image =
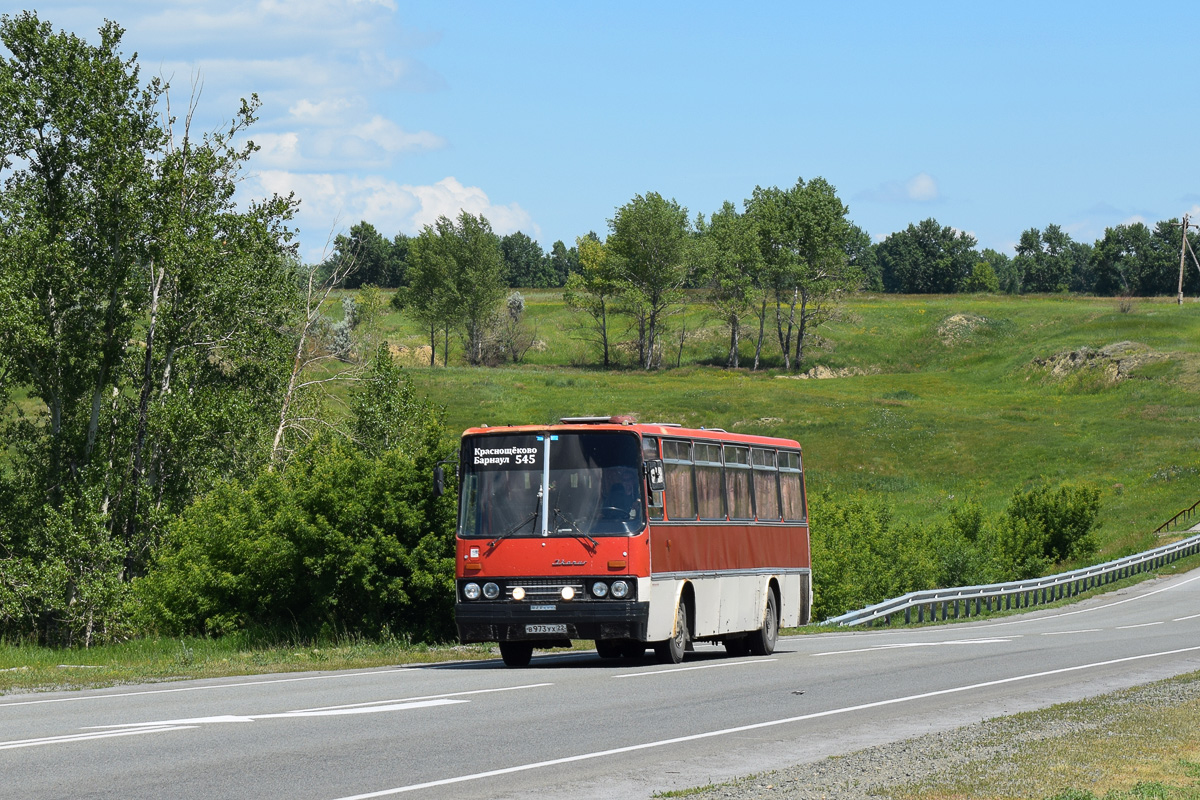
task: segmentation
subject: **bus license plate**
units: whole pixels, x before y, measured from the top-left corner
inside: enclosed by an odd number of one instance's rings
[[[568,632],[566,624],[527,624],[524,631],[528,634],[557,634],[564,635]]]

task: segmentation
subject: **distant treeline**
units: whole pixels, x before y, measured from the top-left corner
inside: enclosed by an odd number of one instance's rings
[[[973,236],[928,218],[873,244],[862,230],[845,243],[846,257],[861,266],[863,291],[912,294],[985,292],[1011,294],[1068,292],[1106,296],[1163,296],[1177,293],[1182,239],[1180,219],[1161,220],[1152,227],[1139,221],[1107,228],[1101,238],[1092,243],[1077,241],[1058,224],[1024,230],[1012,255],[989,248],[979,249]],[[400,232],[389,240],[364,220],[336,239],[332,255],[320,268],[327,274],[350,258],[355,264],[344,286],[351,289],[369,285],[395,289],[409,285],[409,256],[412,237]],[[570,275],[580,270],[579,248],[556,240],[548,253],[529,235],[518,231],[499,238],[502,284],[511,288],[565,288]],[[1184,293],[1200,294],[1200,272],[1190,263],[1184,274]],[[698,269],[688,282],[688,288],[702,288],[707,277]],[[1200,237],[1191,232],[1192,250],[1200,250]],[[602,242],[594,231],[581,236]]]

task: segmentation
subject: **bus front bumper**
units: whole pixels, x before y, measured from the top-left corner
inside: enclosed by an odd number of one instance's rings
[[[646,641],[650,604],[637,602],[603,601],[559,603],[552,609],[533,611],[529,603],[485,602],[458,602],[455,607],[456,623],[461,643],[515,641],[546,642],[549,647],[552,643],[575,639],[620,639]]]

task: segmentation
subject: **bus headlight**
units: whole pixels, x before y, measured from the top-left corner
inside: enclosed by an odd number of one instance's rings
[[[575,595],[575,591],[573,587],[569,586],[564,586],[561,591],[561,596],[564,601],[569,601],[573,599]]]
[[[512,593],[511,595],[513,600],[518,601],[524,600],[525,595],[525,591],[523,587],[517,586],[512,589]]]
[[[613,598],[622,599],[629,595],[629,585],[623,580],[613,581],[611,586],[611,590]]]
[[[473,582],[464,585],[463,592],[464,597],[469,600],[475,600],[479,598],[481,593],[479,585]]]
[[[592,593],[594,597],[603,598],[607,596],[608,592],[608,588],[607,584],[601,581],[596,581],[592,587]]]
[[[484,583],[483,590],[483,594],[486,599],[495,600],[499,596],[500,590],[498,585],[492,582]]]

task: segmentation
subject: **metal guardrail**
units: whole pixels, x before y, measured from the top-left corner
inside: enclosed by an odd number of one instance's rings
[[[858,610],[825,620],[820,624],[846,626],[880,622],[889,624],[893,615],[903,613],[905,623],[931,621],[943,620],[974,616],[987,612],[1024,608],[1074,596],[1094,588],[1138,573],[1155,569],[1187,556],[1200,553],[1200,533],[1188,538],[1140,553],[1093,566],[1041,578],[976,586],[917,591]]]
[[[1190,507],[1181,511],[1169,520],[1158,527],[1154,532],[1156,534],[1163,532],[1174,526],[1181,518],[1188,522],[1200,506],[1200,501],[1198,501]]]

